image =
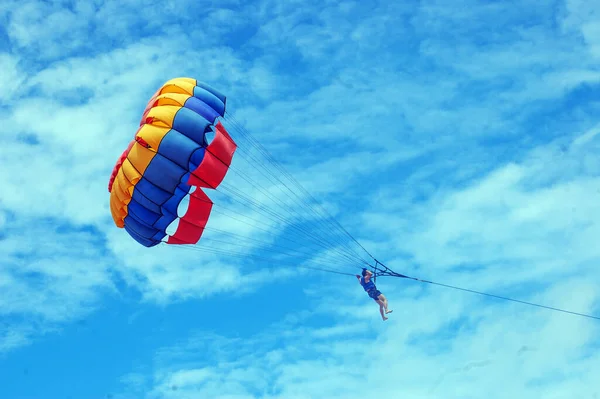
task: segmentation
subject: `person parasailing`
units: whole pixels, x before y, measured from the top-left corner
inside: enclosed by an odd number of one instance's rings
[[[370,297],[378,303],[380,308],[380,313],[384,322],[389,318],[384,315],[392,312],[392,310],[388,310],[388,303],[387,299],[376,287],[375,283],[371,280],[373,273],[369,270],[363,267],[362,274],[362,278],[360,275],[356,275],[361,285]]]

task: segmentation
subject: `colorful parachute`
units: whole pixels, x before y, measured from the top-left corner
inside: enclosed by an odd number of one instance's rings
[[[176,78],[165,83],[149,101],[141,120],[139,128],[134,137],[115,165],[108,185],[111,213],[116,225],[124,229],[137,241],[148,248],[163,242],[170,244],[195,244],[200,240],[211,211],[213,203],[202,188],[216,189],[227,173],[237,146],[224,127],[217,119],[224,116],[226,100],[224,96],[208,86],[190,78]],[[214,140],[208,145],[206,133],[215,132]],[[167,233],[169,226],[176,226],[174,234]]]

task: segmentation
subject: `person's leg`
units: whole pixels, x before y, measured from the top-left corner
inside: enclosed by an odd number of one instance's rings
[[[387,314],[392,312],[392,310],[388,310],[388,302],[386,297],[382,294],[380,294],[379,299],[380,300],[381,300],[383,305],[385,309],[385,313]]]
[[[385,315],[384,312],[384,305],[382,300],[378,299],[375,301],[378,303],[381,316],[384,321],[388,319]]]

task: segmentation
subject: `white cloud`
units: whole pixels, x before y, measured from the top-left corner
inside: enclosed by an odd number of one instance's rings
[[[578,0],[565,0],[566,13],[564,20],[561,20],[561,27],[568,33],[577,33],[587,46],[590,55],[594,58],[600,57],[600,32],[597,27],[597,24],[600,19],[599,14],[600,8],[597,3]]]
[[[6,53],[0,53],[0,68],[3,72],[0,78],[0,104],[7,103],[11,103],[13,100],[13,96],[17,95],[19,89],[24,80],[23,74],[18,67],[19,59],[16,57]]]
[[[0,355],[15,349],[26,345],[30,343],[28,336],[31,333],[25,330],[23,327],[5,326],[1,329],[0,338]]]
[[[256,266],[211,254],[166,247],[145,249],[112,225],[108,210],[107,179],[116,159],[134,133],[140,112],[157,85],[174,76],[197,76],[229,94],[235,113],[264,145],[374,253],[398,272],[597,315],[597,238],[600,232],[598,140],[593,104],[582,101],[576,108],[562,101],[576,89],[597,83],[594,17],[583,3],[570,2],[564,15],[538,5],[528,10],[496,4],[458,9],[440,3],[367,6],[357,3],[319,3],[318,12],[292,3],[264,2],[235,13],[236,2],[195,12],[184,2],[166,2],[163,7],[142,7],[137,3],[80,1],[65,9],[61,3],[24,2],[12,11],[1,11],[13,52],[0,56],[3,114],[0,165],[2,253],[0,313],[14,324],[0,337],[0,347],[7,351],[30,342],[33,336],[89,314],[106,294],[115,294],[113,272],[142,294],[143,300],[162,304],[227,293],[239,297],[302,272],[284,265]],[[350,276],[347,286],[338,276],[326,285],[300,287],[315,305],[252,337],[211,337],[165,348],[157,354],[155,373],[137,369],[123,378],[131,396],[142,397],[149,383],[150,398],[200,397],[243,398],[365,397],[376,386],[378,396],[475,397],[529,397],[592,394],[597,358],[592,350],[598,329],[588,320],[398,279],[382,279],[378,282],[395,311],[388,322],[380,323],[377,308]],[[274,243],[282,225],[249,225],[215,214],[209,226]],[[273,208],[277,202],[249,183],[243,190]],[[234,209],[260,219],[262,214],[238,204]],[[264,181],[268,194],[282,196],[275,186]],[[556,17],[562,33],[546,25]],[[208,238],[223,238],[217,231],[206,232]],[[229,185],[244,183],[231,175]],[[577,375],[564,373],[566,363]],[[328,257],[315,251],[317,262]]]
[[[591,321],[516,304],[491,302],[486,307],[476,306],[477,299],[467,295],[438,288],[418,297],[398,295],[403,282],[390,281],[383,286],[395,285],[393,299],[395,311],[388,322],[382,323],[377,318],[375,305],[367,302],[363,293],[355,295],[345,286],[330,292],[339,300],[335,303],[321,302],[317,313],[289,315],[286,322],[268,326],[263,333],[244,339],[196,335],[180,345],[163,348],[157,358],[154,388],[148,396],[154,398],[183,398],[191,395],[219,398],[308,398],[325,396],[335,398],[359,398],[369,394],[375,385],[380,397],[394,397],[400,394],[431,397],[463,397],[468,394],[476,396],[486,395],[493,398],[512,397],[526,397],[551,390],[557,394],[580,395],[595,392],[591,384],[594,377],[593,363],[597,357],[584,346],[593,342],[597,326]],[[584,307],[595,294],[592,284],[587,283],[588,290],[575,290],[583,281],[574,281],[558,284],[555,289],[538,298],[544,302],[566,290],[574,292],[570,305]],[[567,359],[581,361],[575,373],[564,373],[564,363]],[[310,327],[310,318],[327,320],[324,328]],[[499,377],[503,382],[503,391],[490,390]],[[561,379],[546,379],[542,376],[562,373]],[[190,353],[204,353],[201,358]],[[472,310],[465,314],[465,305]],[[383,367],[368,367],[369,363]]]
[[[60,221],[48,219],[44,220],[33,217],[22,217],[18,219],[12,217],[5,223],[0,248],[2,255],[0,259],[0,284],[3,294],[0,300],[0,314],[8,324],[0,345],[5,350],[12,349],[29,343],[33,339],[47,332],[56,332],[62,325],[87,316],[101,304],[103,295],[116,293],[111,278],[110,263],[101,257],[102,249],[94,235],[68,225],[62,227]]]

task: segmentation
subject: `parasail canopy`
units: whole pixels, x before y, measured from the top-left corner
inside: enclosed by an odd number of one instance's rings
[[[199,241],[211,212],[213,203],[203,190],[218,188],[227,173],[237,146],[218,118],[225,116],[226,98],[214,89],[192,78],[175,78],[162,85],[150,99],[142,116],[139,129],[115,165],[108,184],[111,214],[116,225],[125,229],[137,242],[149,248],[163,242],[170,244],[194,244]],[[209,145],[207,138],[207,133],[214,133],[214,137]]]

